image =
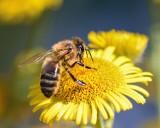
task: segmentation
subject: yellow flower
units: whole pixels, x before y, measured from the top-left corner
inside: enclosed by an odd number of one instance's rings
[[[74,82],[66,72],[62,72],[61,77],[62,75],[61,82],[57,95],[47,98],[41,93],[39,83],[31,86],[30,91],[28,97],[32,98],[31,99],[30,105],[34,106],[33,111],[34,112],[40,109],[43,109],[42,114],[41,112],[40,120],[50,125],[53,125],[54,121],[59,121],[60,119],[69,120],[75,120],[76,124],[78,125],[82,124],[87,125],[89,121],[91,124],[95,125],[97,121],[97,115],[100,113],[104,120],[115,118],[114,117],[114,111],[119,112],[122,110],[128,110],[132,108],[132,104],[127,97],[128,97],[140,104],[145,104],[145,99],[143,96],[149,97],[149,93],[138,85],[135,83],[139,83],[147,85],[149,81],[152,81],[152,74],[148,72],[144,72],[139,68],[132,63],[128,57],[122,56],[116,57],[114,53],[114,47],[109,47],[104,50],[90,50],[94,60],[94,63],[90,58],[84,57],[84,63],[89,66],[96,68],[98,70],[92,69],[87,69],[77,65],[72,69],[69,70],[74,74],[76,78],[85,82],[87,86],[81,86]]]
[[[53,9],[51,8],[57,9],[61,5],[63,0],[0,0],[0,21],[4,22],[5,23],[12,23],[31,22],[41,15],[42,12],[47,9]]]
[[[116,48],[115,53],[118,55],[124,55],[134,60],[138,58],[144,51],[147,45],[148,41],[148,37],[146,35],[135,33],[133,33],[125,31],[117,31],[113,29],[114,30],[106,31],[100,31],[96,33],[97,32],[92,31],[88,34],[88,38],[91,43],[88,45],[92,48],[97,48],[104,49],[109,46],[115,46]]]

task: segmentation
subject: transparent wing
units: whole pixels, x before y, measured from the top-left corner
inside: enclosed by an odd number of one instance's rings
[[[18,66],[18,67],[22,67],[27,65],[31,63],[38,63],[39,62],[47,56],[52,54],[53,52],[53,50],[48,50],[48,51],[37,54],[33,56],[32,57],[25,60],[21,62]]]

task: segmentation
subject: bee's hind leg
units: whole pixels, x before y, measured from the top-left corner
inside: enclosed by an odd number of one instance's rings
[[[79,85],[84,86],[87,84],[82,81],[81,80],[77,80],[74,76],[69,70],[66,66],[66,63],[64,62],[63,61],[62,65],[65,69],[69,75],[70,75],[74,82],[78,83]]]

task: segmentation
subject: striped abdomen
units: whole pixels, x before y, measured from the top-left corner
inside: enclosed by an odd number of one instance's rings
[[[44,73],[42,72],[40,84],[42,93],[47,97],[48,97],[48,98],[52,96],[52,94],[56,94],[58,90],[59,86],[60,72],[60,68],[59,63],[52,63],[52,66],[49,66],[49,68]]]

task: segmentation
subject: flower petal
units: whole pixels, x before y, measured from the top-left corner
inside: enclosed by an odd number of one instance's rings
[[[101,98],[97,98],[95,101],[96,105],[102,116],[105,120],[108,119],[108,116],[105,110],[103,105],[101,103],[99,99]]]
[[[94,126],[96,124],[97,120],[97,109],[96,105],[94,101],[91,101],[91,108],[92,112],[91,117],[91,122]]]
[[[76,119],[76,124],[79,125],[81,123],[83,110],[83,104],[85,104],[81,102],[78,107]]]

